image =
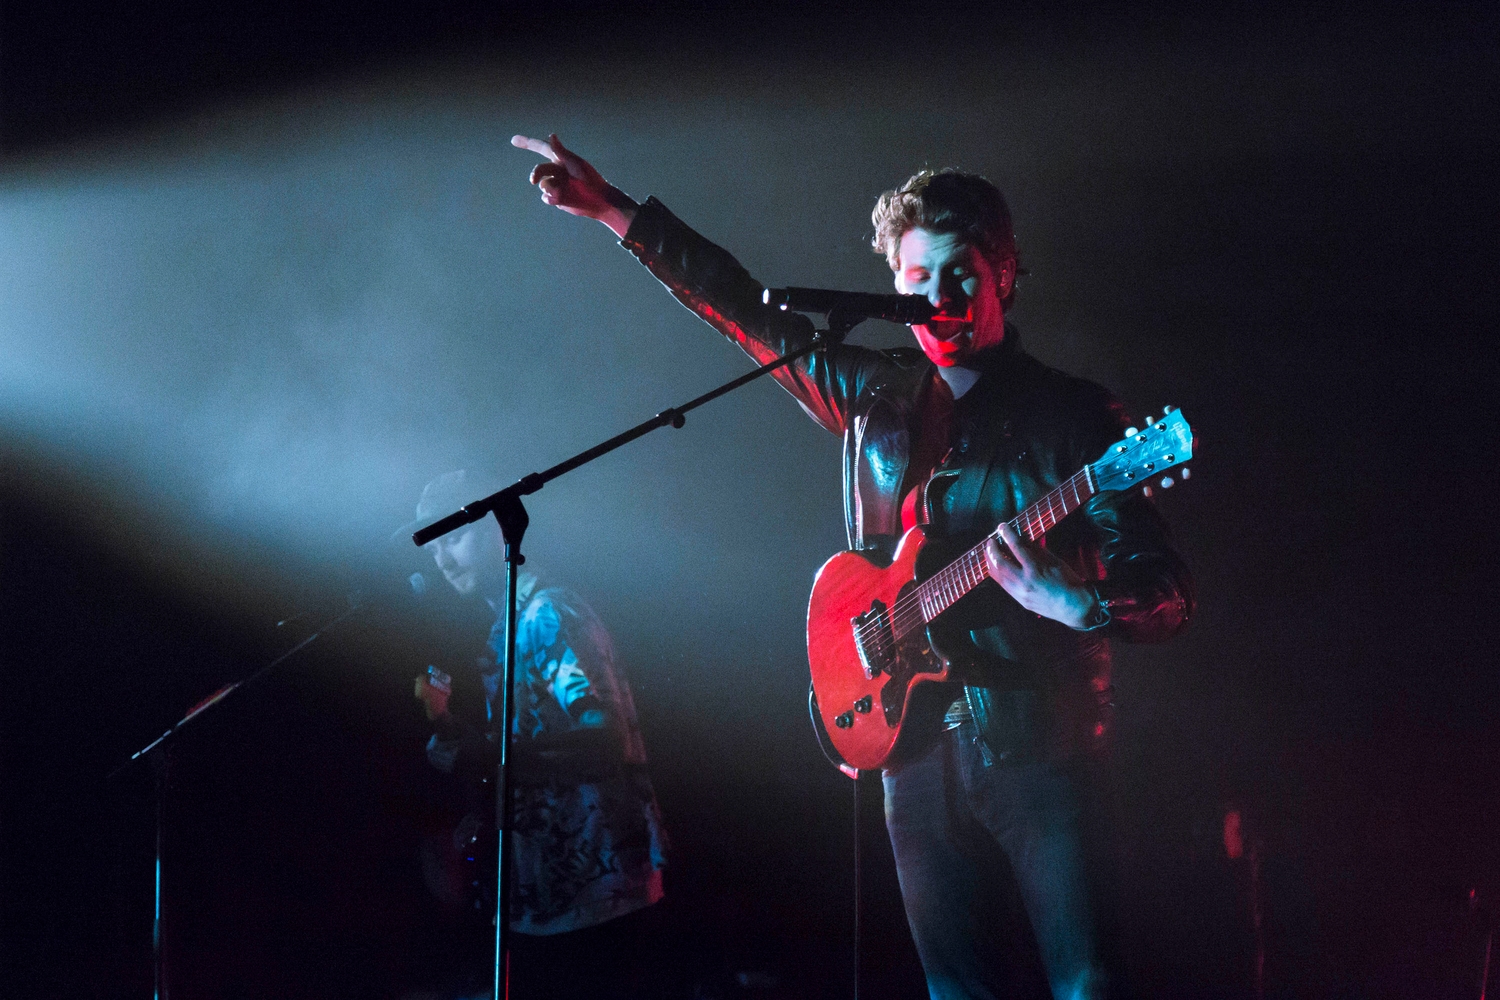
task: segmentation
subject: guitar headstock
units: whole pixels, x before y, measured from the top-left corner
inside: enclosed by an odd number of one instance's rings
[[[1153,482],[1167,489],[1174,485],[1173,477],[1161,474],[1192,459],[1194,440],[1191,428],[1179,410],[1165,406],[1161,420],[1148,419],[1143,429],[1129,428],[1121,441],[1111,446],[1101,458],[1090,467],[1097,491],[1124,490],[1140,485],[1145,485],[1144,493],[1149,496]],[[1184,480],[1189,478],[1189,469],[1183,468],[1178,475]]]

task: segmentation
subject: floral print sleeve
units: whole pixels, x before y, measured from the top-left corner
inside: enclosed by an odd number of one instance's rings
[[[560,767],[555,776],[515,783],[516,888],[511,915],[513,928],[524,933],[551,934],[592,926],[660,899],[665,840],[657,805],[645,768],[645,755],[629,687],[617,672],[611,640],[593,611],[575,594],[559,587],[538,591],[518,613],[515,753],[543,758],[584,730],[606,730],[609,746],[594,753],[612,763],[592,769],[599,777],[581,781],[576,772]],[[498,671],[485,674],[492,718],[499,713]],[[492,632],[490,645],[498,661],[503,654],[504,622],[499,621]]]

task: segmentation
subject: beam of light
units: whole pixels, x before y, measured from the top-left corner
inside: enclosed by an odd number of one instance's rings
[[[553,462],[744,369],[739,355],[700,331],[602,231],[539,206],[524,178],[531,162],[507,144],[518,123],[540,116],[586,136],[601,160],[632,169],[647,144],[622,133],[606,100],[582,110],[588,127],[509,82],[442,80],[417,97],[363,85],[230,112],[116,145],[11,168],[0,180],[0,436],[70,473],[88,497],[77,501],[105,523],[152,520],[151,538],[185,546],[179,562],[211,561],[293,577],[310,571],[384,573],[397,581],[428,564],[424,556],[389,540],[427,478],[454,467],[479,468],[504,481]],[[604,568],[602,586],[631,589],[644,572],[666,582],[693,559],[714,567],[733,549],[751,556],[757,528],[788,504],[768,503],[746,520],[740,498],[776,486],[806,495],[828,483],[776,469],[758,476],[718,442],[763,433],[746,423],[746,407],[768,411],[777,434],[820,439],[770,387],[695,414],[687,430],[664,434],[554,485],[534,504],[552,507],[528,544],[565,562],[586,563],[601,543],[621,553]],[[825,502],[828,545],[837,538],[836,496],[818,489]],[[736,475],[754,484],[736,495]]]
[[[1085,90],[1003,105],[991,98],[896,140],[881,123],[911,116],[881,88],[845,90],[846,115],[832,125],[826,109],[697,71],[702,93],[665,95],[637,69],[596,69],[569,94],[532,81],[525,67],[363,81],[224,111],[95,149],[10,168],[0,179],[0,433],[75,474],[109,516],[155,518],[154,538],[188,539],[193,560],[294,576],[312,568],[384,573],[398,583],[426,561],[389,540],[427,479],[451,468],[482,469],[503,482],[548,465],[745,370],[746,361],[674,304],[596,225],[541,208],[524,178],[532,162],[507,144],[512,133],[556,127],[638,197],[656,191],[766,280],[886,292],[890,277],[863,232],[871,195],[934,156],[1004,177],[1034,153],[1058,107],[1080,115],[1095,95]],[[532,553],[589,574],[593,591],[638,594],[670,606],[695,602],[733,630],[758,628],[742,609],[747,587],[801,612],[806,574],[840,543],[836,439],[817,430],[772,386],[759,384],[694,413],[684,430],[657,434],[549,487],[533,501]],[[1001,149],[973,142],[1000,114],[1014,140]],[[836,161],[809,163],[808,135],[841,150]]]

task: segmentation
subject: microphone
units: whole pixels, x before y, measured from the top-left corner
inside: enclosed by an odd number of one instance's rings
[[[827,313],[837,312],[847,318],[874,318],[902,324],[924,323],[938,313],[927,298],[918,295],[874,294],[795,287],[777,289],[769,288],[763,292],[763,302],[784,311]]]

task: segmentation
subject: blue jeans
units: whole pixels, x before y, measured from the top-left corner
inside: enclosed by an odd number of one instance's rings
[[[884,773],[885,811],[905,909],[933,1000],[1006,997],[1018,949],[1004,939],[1007,924],[1014,928],[1017,915],[997,912],[997,900],[1013,894],[992,889],[1009,867],[1032,930],[1053,996],[1059,1000],[1089,1000],[1105,993],[1085,843],[1080,782],[1073,768],[1042,763],[984,763],[972,721],[942,734],[924,756]]]

